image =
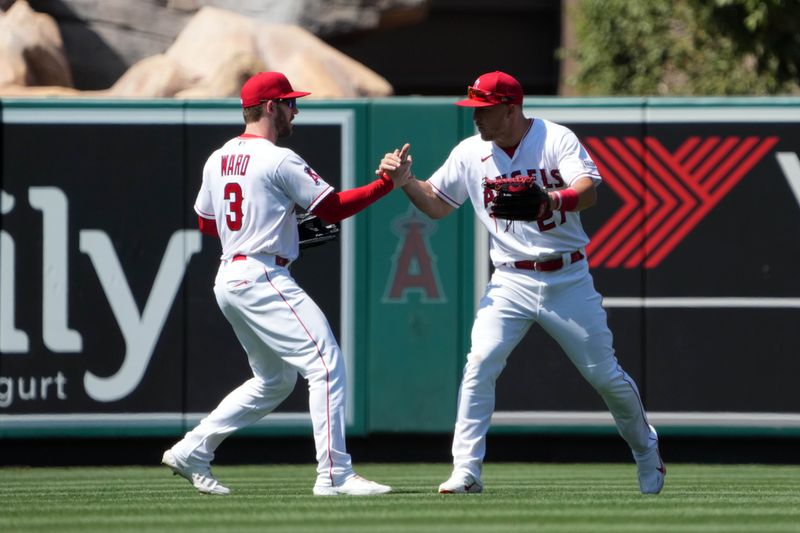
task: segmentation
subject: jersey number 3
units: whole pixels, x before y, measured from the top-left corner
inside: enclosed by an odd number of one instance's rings
[[[226,221],[228,228],[232,231],[237,231],[241,229],[243,216],[242,207],[243,194],[241,186],[238,183],[232,182],[226,184],[224,188],[224,197],[226,204]]]

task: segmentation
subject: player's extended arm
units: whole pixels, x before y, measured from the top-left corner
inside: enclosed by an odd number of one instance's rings
[[[361,211],[387,194],[395,187],[392,181],[388,176],[383,176],[366,185],[345,191],[329,193],[317,206],[312,213],[329,224],[337,223]]]
[[[359,212],[389,193],[393,188],[404,185],[409,179],[411,162],[409,157],[407,161],[395,168],[391,175],[385,172],[376,172],[380,177],[371,183],[363,186],[345,191],[330,193],[312,212],[320,218],[330,224],[334,224]],[[396,154],[400,154],[405,158],[408,148],[408,144],[402,153],[395,151]]]
[[[433,187],[426,181],[422,181],[412,178],[402,189],[414,206],[431,218],[436,219],[442,218],[448,215],[454,208],[441,199],[434,191]]]
[[[402,148],[386,154],[375,173],[392,176],[401,184],[405,178],[405,184],[401,185],[405,194],[409,197],[413,205],[432,219],[442,218],[450,213],[454,209],[439,197],[428,182],[417,180],[411,173],[412,156],[409,154],[410,144],[406,143]]]

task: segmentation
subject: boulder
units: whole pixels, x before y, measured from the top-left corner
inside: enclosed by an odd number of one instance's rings
[[[192,16],[205,7],[214,7],[234,12],[253,21],[297,25],[325,39],[353,33],[381,31],[387,28],[414,24],[427,16],[430,0],[116,0],[28,0],[35,10],[53,16],[59,24],[63,38],[67,44],[75,84],[81,88],[104,89],[110,87],[129,68],[139,61],[153,55],[165,53]]]
[[[276,70],[284,73],[294,86],[312,92],[311,97],[320,98],[372,97],[390,96],[393,92],[391,85],[382,77],[370,69],[328,45],[312,34],[298,26],[257,23],[258,51],[270,70]]]
[[[218,69],[215,75],[211,76],[204,82],[180,91],[175,94],[175,98],[218,98],[222,95],[233,96],[238,96],[241,88],[245,81],[255,73],[267,70],[265,64],[260,58],[246,53],[233,56]]]
[[[112,87],[110,94],[117,96],[142,97],[160,97],[171,96],[201,98],[237,97],[243,81],[258,71],[275,70],[284,72],[294,86],[311,92],[314,98],[335,98],[369,96],[388,96],[393,90],[387,81],[369,69],[336,50],[305,30],[296,26],[254,21],[236,13],[206,6],[192,18],[171,47],[158,60],[146,59],[136,64]]]
[[[191,18],[166,52],[148,56],[132,65],[108,90],[92,91],[91,96],[146,98],[214,98],[237,97],[242,84],[249,77],[259,71],[272,70],[284,72],[295,87],[312,93],[311,98],[383,97],[392,94],[393,90],[388,82],[373,71],[337,50],[299,26],[266,22],[214,7],[203,7]],[[15,86],[10,90],[15,94],[25,85],[72,87],[72,83],[58,29],[48,16],[34,12],[25,0],[17,0],[4,15],[0,14],[0,85]],[[48,88],[35,94],[59,92]],[[21,28],[24,33],[20,34],[14,28]]]
[[[21,37],[8,26],[7,18],[0,12],[0,87],[7,85],[16,85],[20,86],[24,84],[28,74],[28,69],[24,57],[24,45]]]
[[[180,70],[179,66],[175,61],[163,54],[158,54],[140,61],[130,68],[108,91],[108,96],[119,97],[142,97],[161,98],[171,97],[186,86],[186,81]]]
[[[2,26],[0,33],[11,32],[21,42],[23,59],[26,65],[25,79],[23,85],[40,86],[54,85],[68,87],[73,87],[72,77],[58,26],[54,20],[48,15],[35,12],[25,0],[17,0],[7,11],[0,22]]]
[[[258,57],[254,36],[255,24],[248,18],[230,11],[208,7],[200,10],[191,19],[165,54],[179,65],[184,75],[191,85],[205,85],[223,69],[226,63],[236,57],[245,56]]]
[[[105,95],[103,92],[83,91],[68,87],[54,86],[29,86],[12,84],[0,86],[0,97],[13,97],[28,98],[51,97],[90,98],[101,97]]]

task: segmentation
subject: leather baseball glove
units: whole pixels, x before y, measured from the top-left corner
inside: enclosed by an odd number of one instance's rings
[[[337,239],[340,229],[338,224],[327,224],[323,221],[314,215],[309,213],[298,213],[297,216],[300,249],[303,249],[321,245],[327,242]]]
[[[493,180],[484,180],[484,187],[494,190],[496,193],[491,206],[491,215],[495,217],[508,220],[531,221],[541,218],[549,209],[549,198],[546,192],[535,182],[534,178],[526,176],[518,176],[509,178],[500,178]]]

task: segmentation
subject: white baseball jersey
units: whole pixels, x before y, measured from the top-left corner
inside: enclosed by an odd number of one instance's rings
[[[253,377],[227,395],[217,407],[171,449],[178,461],[207,466],[214,458],[215,450],[229,434],[256,422],[274,410],[294,389],[298,372],[308,381],[309,407],[317,453],[317,485],[321,490],[342,484],[354,476],[350,455],[346,452],[345,437],[346,372],[343,356],[324,313],[294,279],[285,265],[264,254],[294,260],[299,254],[297,222],[294,212],[295,204],[311,211],[334,189],[313,171],[307,163],[291,150],[278,147],[263,137],[242,135],[227,142],[210,156],[204,168],[202,184],[194,207],[199,216],[215,221],[222,244],[222,258],[214,284],[214,292],[219,306],[246,352]]]
[[[502,177],[531,176],[547,191],[564,189],[580,177],[586,176],[598,183],[602,180],[596,166],[573,132],[565,127],[543,119],[536,118],[518,146],[513,158],[491,141],[483,141],[479,134],[466,139],[455,147],[442,167],[435,172],[428,181],[440,198],[453,207],[460,207],[469,197],[479,218],[492,235],[490,256],[495,266],[522,260],[538,260],[582,248],[590,242],[581,225],[579,212],[554,211],[549,218],[532,222],[510,221],[489,217],[489,206],[494,197],[494,191],[484,186],[484,182]]]
[[[546,190],[564,189],[585,175],[597,183],[602,181],[594,163],[573,132],[563,126],[536,118],[511,157],[492,142],[483,141],[477,134],[456,146],[445,163],[429,180],[435,192],[452,207],[459,207],[469,197],[477,215],[491,234],[491,259],[496,267],[481,299],[472,330],[470,352],[467,357],[458,399],[458,408],[452,450],[455,477],[469,475],[479,481],[486,448],[486,438],[495,405],[494,385],[508,358],[533,323],[537,323],[558,343],[581,374],[601,396],[614,418],[619,432],[629,445],[638,464],[660,464],[657,448],[657,435],[648,423],[635,382],[620,366],[615,354],[600,294],[595,291],[587,260],[568,261],[553,271],[539,271],[510,265],[518,261],[540,261],[581,249],[589,242],[577,212],[557,211],[542,220],[527,222],[491,218],[488,211],[496,193],[483,183],[502,177],[531,176]]]
[[[198,216],[215,220],[222,246],[221,259],[225,260],[237,255],[252,255],[263,253],[280,256],[291,261],[299,256],[299,242],[296,217],[294,213],[295,204],[311,212],[333,189],[304,160],[290,149],[279,147],[263,137],[242,135],[227,142],[210,156],[203,170],[203,181],[194,206]]]

